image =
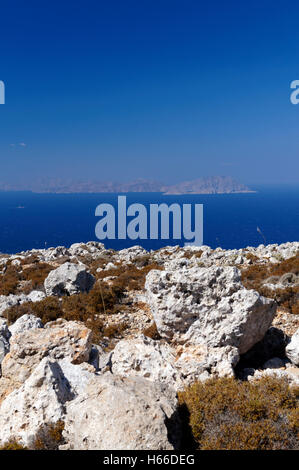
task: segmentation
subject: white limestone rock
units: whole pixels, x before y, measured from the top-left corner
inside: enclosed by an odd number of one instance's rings
[[[88,292],[93,287],[95,280],[94,276],[90,274],[86,266],[82,264],[76,264],[67,262],[63,264],[56,269],[50,272],[44,282],[45,291],[48,296],[54,295],[59,296],[76,294],[82,292]]]
[[[18,334],[31,329],[39,328],[43,328],[43,324],[40,318],[37,317],[31,314],[25,314],[19,318],[9,327],[9,331],[12,336],[16,334]]]
[[[212,348],[231,346],[237,348],[240,354],[246,353],[255,343],[261,340],[270,326],[276,310],[276,305],[273,300],[262,297],[255,291],[245,289],[241,283],[239,270],[234,267],[214,267],[210,268],[193,268],[174,272],[153,270],[148,273],[146,280],[146,288],[149,304],[160,335],[169,340],[173,339],[183,344],[187,342],[191,344],[206,345]]]
[[[136,376],[142,377],[155,382],[164,383],[176,389],[183,388],[183,376],[175,365],[175,352],[167,343],[154,340],[143,335],[130,339],[124,339],[118,342],[112,354],[111,361],[111,369],[112,373],[123,377]]]
[[[16,294],[18,295],[11,294],[7,296],[0,295],[0,317],[5,315],[5,310],[11,307],[18,305],[20,305],[27,302],[37,302],[42,300],[45,298],[45,294],[43,292],[39,291],[32,291],[31,293],[27,295],[23,294]]]
[[[152,270],[147,276],[145,285],[149,304],[160,335],[170,342],[184,346],[184,353],[178,364],[182,363],[183,374],[191,380],[195,377],[200,377],[203,372],[210,370],[212,374],[219,376],[230,376],[234,374],[233,370],[239,359],[239,355],[245,353],[261,340],[270,326],[276,312],[276,304],[273,300],[262,297],[255,291],[245,289],[241,283],[239,270],[234,267],[214,267],[208,268],[193,268],[170,271],[164,271]]]
[[[177,398],[174,390],[162,384],[153,383],[138,377],[122,378],[107,373],[93,379],[86,388],[85,392],[67,404],[67,411],[63,435],[67,443],[62,449],[89,450],[171,450],[178,447],[180,439],[179,420],[177,413]]]
[[[291,362],[297,366],[299,366],[299,328],[292,337],[290,342],[289,343],[286,347],[286,355],[287,357]]]
[[[5,357],[2,363],[2,375],[4,377],[16,380],[22,383],[29,377],[33,370],[44,357],[55,360],[60,360],[66,358],[71,362],[75,364],[80,364],[88,361],[92,344],[91,340],[92,332],[81,323],[72,321],[68,322],[62,319],[53,322],[47,323],[44,328],[31,329],[12,336],[10,343],[10,351]]]
[[[9,351],[10,345],[9,341],[10,337],[10,333],[7,324],[6,320],[0,318],[0,367],[2,362],[2,361]],[[0,370],[0,378],[1,376],[1,368]]]
[[[0,409],[0,444],[3,445],[11,439],[15,439],[25,446],[32,446],[40,428],[46,424],[54,424],[65,417],[65,405],[67,401],[73,398],[73,396],[68,382],[65,378],[60,367],[57,363],[45,357],[36,368],[26,382],[18,389],[9,394],[2,403]]]

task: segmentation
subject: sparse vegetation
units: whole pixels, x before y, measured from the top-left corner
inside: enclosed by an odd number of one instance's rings
[[[277,302],[279,306],[294,314],[299,314],[299,285],[293,284],[287,285],[283,288],[272,289],[264,285],[275,278],[278,279],[287,274],[292,274],[299,277],[299,252],[297,255],[289,259],[281,261],[280,263],[274,264],[270,263],[265,265],[254,264],[242,271],[242,281],[245,287],[249,289],[255,289],[262,295],[266,297],[274,298]]]
[[[196,383],[179,394],[180,405],[186,407],[189,413],[189,420],[194,439],[201,450],[262,450],[299,449],[299,389],[291,389],[285,380],[267,377],[255,382],[241,382],[231,378],[211,379],[204,383]]]
[[[114,288],[104,283],[97,282],[91,292],[67,296],[60,298],[52,296],[46,298],[41,301],[33,303],[29,302],[14,306],[6,310],[5,315],[9,324],[13,323],[24,314],[32,314],[40,318],[44,324],[62,318],[69,321],[80,321],[93,331],[93,341],[97,343],[104,337],[112,338],[120,334],[127,327],[124,323],[105,326],[104,320],[98,315],[103,314],[108,318],[123,307],[119,304],[121,293],[117,287]]]
[[[153,322],[150,326],[144,329],[142,333],[146,336],[154,340],[158,340],[162,338],[161,337],[158,331],[157,326],[155,322]]]
[[[116,277],[112,280],[108,283],[114,287],[112,288],[117,290],[122,294],[127,291],[136,290],[142,290],[144,287],[146,276],[150,270],[156,269],[161,270],[163,269],[160,265],[156,264],[149,264],[138,269],[135,265],[120,265],[115,268],[109,270],[105,270],[97,273],[97,278],[102,279],[109,276]]]
[[[55,269],[54,267],[46,263],[39,262],[38,258],[32,256],[22,261],[20,265],[13,265],[10,260],[6,266],[4,273],[0,275],[0,295],[5,295],[23,293],[28,293],[35,289],[41,289],[46,278],[51,270]]]
[[[19,443],[19,441],[15,439],[10,439],[10,440],[6,442],[3,446],[0,447],[0,450],[8,451],[12,451],[29,450],[28,448]]]
[[[58,450],[59,446],[64,443],[63,435],[62,435],[64,428],[64,421],[59,421],[53,425],[53,423],[49,424],[46,423],[39,429],[32,447],[32,450]]]

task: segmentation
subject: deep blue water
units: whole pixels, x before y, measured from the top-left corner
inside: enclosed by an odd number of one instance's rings
[[[262,243],[280,243],[299,240],[299,187],[281,187],[256,187],[258,193],[217,195],[164,196],[156,193],[131,193],[127,195],[127,205],[138,202],[147,206],[151,203],[195,203],[204,205],[204,243],[213,247],[234,248],[258,245]],[[63,245],[68,246],[75,242],[84,242],[96,239],[95,226],[98,219],[95,215],[95,209],[99,203],[107,202],[116,205],[117,195],[113,194],[36,194],[28,192],[2,192],[0,196],[0,213],[1,219],[0,252],[13,253],[29,249]],[[153,240],[105,240],[105,246],[117,249],[139,244],[148,249],[156,249],[162,246],[172,244],[184,244],[177,241]],[[262,236],[257,230],[257,226],[262,232]]]

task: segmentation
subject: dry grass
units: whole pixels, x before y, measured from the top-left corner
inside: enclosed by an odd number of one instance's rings
[[[149,327],[145,328],[142,332],[144,335],[154,340],[160,340],[161,338],[161,337],[158,331],[157,326],[155,322],[153,322]]]
[[[24,293],[26,294],[35,289],[41,289],[46,278],[51,270],[55,269],[54,267],[46,263],[40,263],[38,259],[32,256],[22,261],[21,266],[13,266],[9,260],[4,273],[0,275],[0,295],[4,295]]]
[[[30,302],[11,307],[5,311],[5,316],[9,324],[13,323],[19,318],[25,314],[31,314],[40,318],[44,324],[62,317],[68,321],[76,321],[83,322],[93,333],[93,340],[96,344],[104,337],[112,338],[120,334],[127,326],[123,323],[106,327],[104,321],[99,317],[104,315],[108,319],[123,307],[119,304],[121,293],[118,288],[114,289],[106,284],[98,282],[89,293],[83,293],[60,298],[53,296],[47,297],[41,301],[34,303]]]
[[[256,450],[299,449],[299,389],[290,389],[286,381],[268,377],[256,382],[241,382],[231,378],[217,379],[211,379],[204,383],[196,383],[179,394],[180,404],[187,407],[190,416],[190,424],[194,438],[200,450]]]
[[[289,312],[295,314],[299,314],[299,286],[291,285],[284,288],[279,288],[274,290],[264,285],[268,279],[274,276],[278,278],[285,274],[292,273],[299,277],[299,253],[297,255],[289,259],[276,264],[258,265],[253,265],[247,268],[242,271],[242,281],[244,286],[249,289],[256,289],[262,296],[273,298],[277,301],[278,305]]]
[[[0,450],[9,451],[13,451],[18,450],[16,451],[23,450],[29,450],[28,448],[19,443],[19,441],[15,439],[10,439],[10,440],[6,442],[3,446],[0,447]]]
[[[59,421],[53,425],[53,423],[49,424],[45,423],[38,431],[34,442],[32,446],[32,450],[58,450],[60,445],[64,444],[64,440],[62,435],[64,428],[64,421]]]

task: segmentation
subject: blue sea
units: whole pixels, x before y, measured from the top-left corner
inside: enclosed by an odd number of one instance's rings
[[[273,243],[280,243],[299,240],[299,186],[260,187],[253,188],[258,192],[243,194],[165,196],[158,193],[127,193],[127,204],[140,203],[147,207],[152,203],[204,204],[203,243],[214,248],[219,247],[227,249]],[[0,201],[1,228],[0,235],[0,253],[14,253],[34,248],[42,248],[61,245],[68,246],[76,242],[85,242],[97,239],[95,235],[95,227],[99,218],[95,216],[95,208],[102,203],[109,203],[117,207],[117,194],[40,194],[28,192],[0,192]],[[185,244],[174,240],[107,240],[103,242],[107,248],[120,249],[138,244],[148,249],[155,249],[167,245]]]

